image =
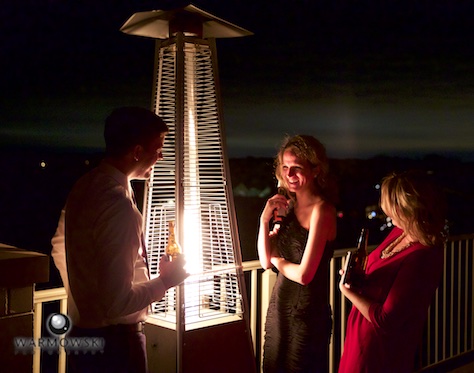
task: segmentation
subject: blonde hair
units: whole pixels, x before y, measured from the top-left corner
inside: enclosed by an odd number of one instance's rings
[[[446,206],[444,196],[440,188],[436,185],[428,174],[420,171],[410,171],[398,174],[394,173],[384,178],[382,183],[380,205],[385,214],[391,217],[394,217],[403,224],[403,229],[413,237],[417,239],[424,245],[428,246],[443,245],[446,239],[445,224]]]
[[[328,185],[329,164],[324,145],[318,140],[315,137],[307,135],[298,135],[291,137],[289,136],[285,137],[277,155],[274,161],[275,177],[277,178],[279,186],[287,192],[288,188],[287,187],[286,180],[282,175],[283,154],[287,151],[294,152],[295,156],[309,163],[311,167],[319,167],[320,171],[318,175],[314,180],[314,184],[317,190],[324,194]],[[295,196],[289,196],[293,198]]]

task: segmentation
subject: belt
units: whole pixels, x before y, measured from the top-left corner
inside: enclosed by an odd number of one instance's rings
[[[131,333],[144,333],[145,322],[144,321],[131,324],[119,324],[111,325],[103,327],[95,328],[83,328],[74,326],[72,332],[76,336],[96,336],[101,337],[107,335],[111,335]]]

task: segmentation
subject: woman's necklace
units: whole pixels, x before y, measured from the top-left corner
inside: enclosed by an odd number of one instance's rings
[[[392,242],[382,251],[381,255],[381,259],[385,259],[390,257],[406,249],[411,246],[414,242],[415,241],[411,241],[406,244],[406,245],[401,247],[396,250],[393,249],[406,237],[406,233],[404,232]]]

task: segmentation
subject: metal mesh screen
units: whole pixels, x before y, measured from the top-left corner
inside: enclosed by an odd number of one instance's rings
[[[146,234],[151,275],[157,277],[159,259],[164,253],[168,237],[168,221],[177,219],[176,206],[176,193],[181,193],[184,204],[183,226],[177,226],[177,230],[182,230],[183,242],[179,242],[183,249],[191,276],[186,280],[184,288],[186,325],[196,322],[242,314],[242,300],[239,288],[239,273],[235,260],[229,212],[229,204],[222,145],[222,127],[219,122],[218,105],[210,45],[185,42],[184,47],[184,110],[183,149],[177,149],[176,128],[176,109],[179,105],[176,101],[176,44],[160,47],[157,60],[155,112],[163,118],[170,128],[163,151],[164,158],[155,165],[148,186],[146,201]],[[172,322],[175,316],[176,302],[175,289],[170,289],[163,300],[153,304],[152,310],[155,316]],[[175,152],[182,152],[182,164],[175,165]],[[176,185],[177,178],[176,171],[181,168],[182,179],[180,185]]]

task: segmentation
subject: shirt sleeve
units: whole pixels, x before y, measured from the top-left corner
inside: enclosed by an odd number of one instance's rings
[[[443,268],[443,253],[441,248],[424,248],[416,250],[406,257],[401,265],[391,286],[388,295],[383,303],[373,303],[369,309],[369,315],[374,327],[383,333],[390,333],[398,330],[406,323],[408,318],[423,319],[427,311],[434,293],[439,284],[440,279]]]
[[[134,280],[137,260],[141,260],[139,249],[141,244],[142,224],[142,217],[134,208],[131,201],[125,198],[115,203],[102,214],[95,225],[95,232],[98,251],[97,259],[100,267],[99,282],[101,284],[103,297],[101,301],[107,316],[113,318],[130,314],[145,309],[151,302],[161,299],[164,295],[166,290],[160,278],[137,283]]]
[[[57,228],[53,237],[51,241],[52,247],[51,255],[53,259],[55,265],[59,272],[64,286],[67,292],[69,292],[69,284],[68,280],[66,260],[65,245],[65,209],[63,208],[60,215]]]

